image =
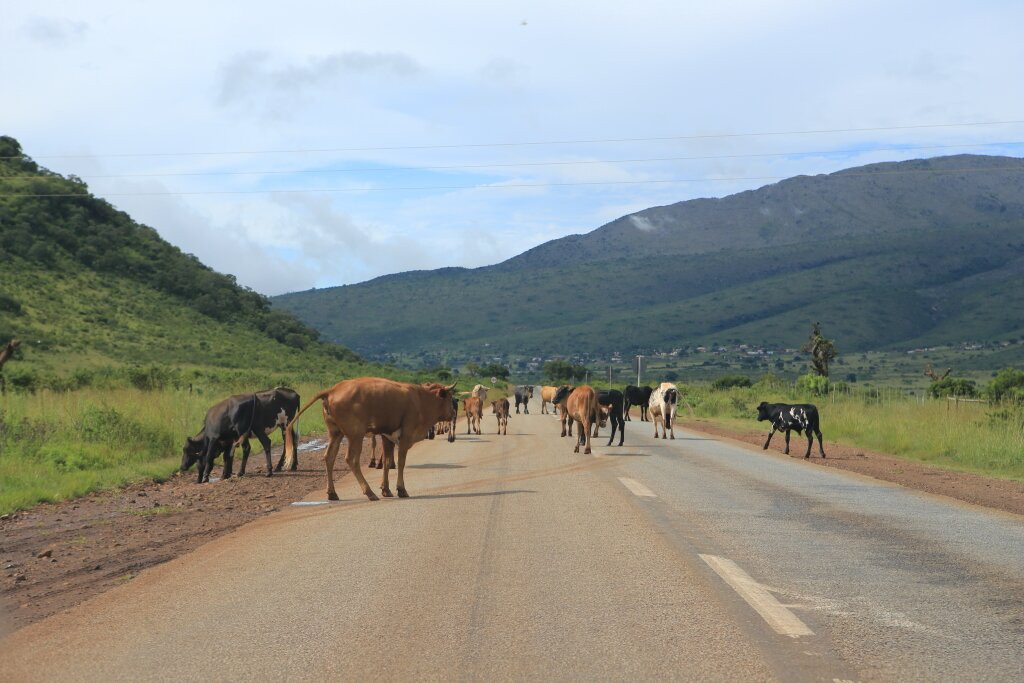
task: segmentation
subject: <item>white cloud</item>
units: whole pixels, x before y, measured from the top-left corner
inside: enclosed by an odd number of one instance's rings
[[[770,182],[755,178],[827,172],[861,163],[995,148],[882,152],[868,150],[900,144],[952,144],[1024,140],[1024,125],[625,142],[630,138],[663,138],[675,135],[831,129],[1024,118],[1024,92],[1015,87],[1024,49],[1015,32],[1024,21],[1024,3],[885,2],[839,3],[748,0],[696,3],[643,0],[627,5],[525,0],[514,7],[444,0],[427,4],[389,0],[354,5],[297,0],[289,3],[212,3],[139,4],[131,13],[109,0],[90,2],[87,25],[71,0],[42,0],[6,8],[0,41],[19,60],[0,60],[0,79],[11,96],[0,110],[0,132],[19,138],[27,152],[58,172],[82,174],[97,193],[157,188],[189,193],[246,192],[271,189],[345,190],[294,194],[186,194],[170,197],[111,197],[117,203],[205,262],[264,292],[357,281],[396,270],[496,262],[557,236],[582,232],[639,209],[700,196],[721,196]],[[325,169],[530,163],[595,159],[604,163],[415,171],[321,172]],[[88,174],[311,170],[318,173],[93,179]],[[240,154],[123,157],[104,154],[131,152],[234,151]],[[452,147],[469,144],[610,139],[620,142]],[[354,188],[465,186],[478,189],[350,191]],[[93,159],[43,158],[46,154],[94,152]],[[740,157],[639,162],[614,160],[729,156]],[[660,179],[690,179],[676,184],[645,184]],[[372,148],[346,152],[293,151]]]

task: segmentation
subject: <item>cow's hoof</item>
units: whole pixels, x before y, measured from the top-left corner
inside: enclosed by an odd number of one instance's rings
[[[826,456],[823,452],[821,455],[821,456],[824,460],[826,457]]]
[[[273,470],[268,470],[265,476],[268,477],[274,476],[273,475]]]
[[[588,448],[584,450],[584,454],[592,454],[592,452],[590,448]]]
[[[397,488],[397,491],[398,497],[403,498],[407,498],[410,496],[409,495],[406,489],[402,488]]]
[[[365,493],[366,496],[369,501],[375,501],[379,500],[378,496],[371,491],[367,490]]]
[[[283,471],[282,470],[282,465],[278,464],[274,469],[274,471],[279,472]]]
[[[293,472],[297,471],[297,464],[290,467],[289,471]]]
[[[381,487],[381,495],[384,497],[393,497],[393,494],[390,489],[385,487]]]
[[[338,495],[333,491],[328,491],[327,495],[327,499],[330,501],[338,501],[339,499]]]
[[[671,440],[675,440],[675,439],[674,435],[671,435]]]

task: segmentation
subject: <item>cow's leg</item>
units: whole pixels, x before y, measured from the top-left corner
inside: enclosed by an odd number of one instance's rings
[[[339,431],[334,431],[333,428],[330,432],[330,438],[328,446],[325,452],[324,458],[327,480],[327,496],[328,500],[339,500],[335,489],[333,473],[336,457],[344,435]]]
[[[806,435],[808,440],[807,450],[805,454],[805,459],[809,458],[810,454],[813,444],[814,437],[813,432],[809,427],[806,431]]]
[[[226,480],[232,477],[233,471],[233,455],[235,446],[235,442],[230,445],[224,452],[223,457],[222,480]]]
[[[349,437],[349,445],[346,460],[350,470],[355,476],[363,494],[371,501],[375,501],[379,499],[372,491],[363,474],[361,468],[360,460],[363,438],[363,434],[357,436],[353,435]]]
[[[763,450],[767,450],[769,446],[771,440],[776,430],[774,427],[773,427],[768,436],[766,441],[763,446]]]
[[[823,449],[822,439],[822,435],[819,428],[815,427],[814,432],[816,435],[818,440],[820,453],[823,459],[826,457],[825,453]]]
[[[651,418],[649,414],[649,409],[647,405],[641,404],[641,421],[651,421]]]
[[[267,435],[261,431],[259,431],[254,434],[264,449],[267,471],[265,476],[269,477],[273,475],[273,462],[271,452],[271,442]]]
[[[396,490],[398,497],[405,498],[410,497],[404,485],[404,472],[407,453],[411,445],[404,437],[399,440],[397,447],[398,454],[397,457],[397,471]]]
[[[783,453],[788,455],[790,451],[790,429],[785,429],[785,438],[786,446]]]
[[[581,420],[579,429],[577,431],[577,436],[576,443],[574,449],[574,453],[579,453],[580,445],[584,442],[586,438],[584,434],[583,425]],[[589,425],[587,425],[587,430],[586,435],[589,436]],[[571,421],[570,424],[571,427]]]
[[[248,458],[251,452],[251,448],[247,439],[242,442],[242,458],[240,468],[238,475],[240,477],[244,476],[245,474],[247,463]]]
[[[622,447],[624,440],[624,436],[625,426],[624,421],[620,415],[619,418],[619,441],[618,446]]]
[[[197,473],[197,483],[201,483],[208,482],[210,470],[214,459],[219,451],[219,445],[215,439],[208,439],[207,448],[198,462]]]
[[[592,454],[591,441],[592,435],[591,426],[587,421],[580,421],[580,433],[581,439],[585,444],[584,454]]]
[[[384,464],[380,489],[383,497],[392,497],[393,495],[390,489],[389,482],[389,470],[393,462],[395,444],[387,438],[382,438],[382,451],[381,460]]]
[[[671,440],[675,440],[674,431],[674,420],[670,418],[666,421],[669,431]]]
[[[629,421],[630,419],[629,413],[630,405],[629,400],[625,400],[623,407],[622,416],[625,421]]]
[[[566,423],[567,415],[560,412],[559,416],[561,423],[561,432],[560,437],[566,437]]]
[[[524,412],[525,414],[529,414],[528,405],[528,400],[526,402],[525,400],[523,406]]]
[[[286,428],[283,424],[280,428],[282,440],[282,449],[280,457],[274,469],[279,472],[282,470],[286,454],[285,449],[285,444]],[[293,443],[296,443],[297,441],[293,433]]]

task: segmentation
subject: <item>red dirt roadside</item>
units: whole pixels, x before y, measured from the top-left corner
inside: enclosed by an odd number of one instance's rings
[[[806,461],[809,465],[839,468],[929,493],[946,496],[970,503],[1024,516],[1024,482],[1001,479],[946,469],[925,463],[849,446],[825,440],[824,445],[827,458],[819,457],[816,446]],[[730,429],[704,420],[684,420],[679,423],[684,428],[741,442],[760,450],[766,437],[766,432],[751,430]],[[790,457],[802,459],[807,443],[801,438],[794,438]],[[780,452],[784,451],[784,440],[778,434],[769,449]]]
[[[143,569],[168,561],[257,518],[262,517],[303,498],[316,489],[326,490],[322,447],[299,452],[299,470],[266,477],[261,457],[251,457],[248,475],[197,486],[195,468],[161,483],[143,482],[119,489],[94,493],[77,499],[54,504],[43,504],[0,520],[0,635],[61,611],[119,584],[132,580]],[[348,472],[344,462],[345,443],[335,466],[338,477]],[[364,470],[369,459],[370,446],[368,438],[362,451]],[[220,466],[215,466],[213,476],[220,477]]]

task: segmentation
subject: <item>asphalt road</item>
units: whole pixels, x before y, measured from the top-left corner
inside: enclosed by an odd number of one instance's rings
[[[625,447],[595,447],[593,455],[573,454],[571,439],[559,439],[556,419],[513,414],[507,437],[493,435],[495,419],[485,419],[485,435],[420,443],[410,454],[407,484],[412,498],[365,502],[351,476],[339,481],[340,503],[293,507],[219,539],[67,612],[31,625],[0,641],[0,680],[258,680],[332,678],[469,679],[588,679],[665,678],[711,680],[1021,680],[1024,676],[1024,519],[970,506],[680,430],[675,441],[654,441],[648,423],[628,422]],[[306,500],[323,501],[322,488]]]

